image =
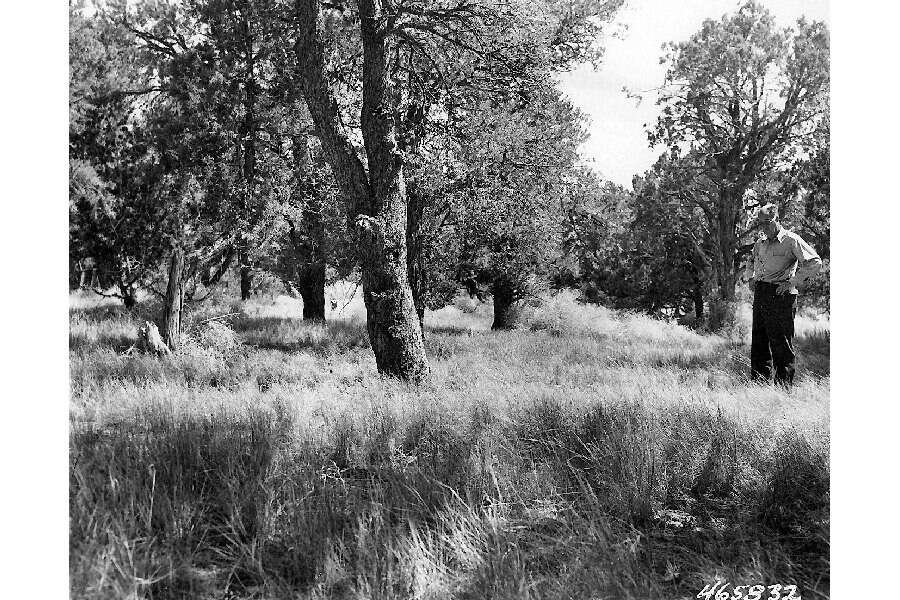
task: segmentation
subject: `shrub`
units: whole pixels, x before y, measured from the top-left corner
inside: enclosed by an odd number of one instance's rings
[[[575,294],[568,290],[564,290],[535,306],[527,305],[521,308],[518,317],[518,327],[534,331],[543,331],[554,336],[561,336],[602,331],[608,332],[615,326],[610,311],[603,307],[587,305],[578,301]]]

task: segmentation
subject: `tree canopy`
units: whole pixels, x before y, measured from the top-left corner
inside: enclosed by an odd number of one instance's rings
[[[718,248],[714,264],[719,292],[724,299],[732,299],[739,269],[739,248],[750,228],[749,212],[757,203],[745,200],[745,192],[772,170],[786,168],[808,146],[822,128],[829,91],[829,35],[824,23],[798,20],[794,27],[778,28],[771,13],[757,2],[749,0],[737,12],[718,21],[708,20],[688,41],[669,45],[664,61],[668,68],[659,102],[663,111],[648,136],[652,144],[662,144],[678,155],[703,156],[703,160],[692,161],[700,192],[690,194],[690,201],[704,212]]]

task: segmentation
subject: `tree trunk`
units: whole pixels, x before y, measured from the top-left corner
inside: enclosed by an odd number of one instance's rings
[[[303,300],[303,320],[325,321],[326,246],[325,222],[323,216],[323,202],[320,194],[307,178],[307,173],[311,167],[311,159],[309,151],[307,135],[301,134],[293,137],[293,151],[295,178],[297,182],[296,201],[303,206],[301,220],[298,226],[288,217],[290,246],[286,250],[289,255],[285,272]]]
[[[381,6],[370,0],[360,0],[360,29],[363,42],[363,95],[361,123],[368,164],[367,173],[341,120],[335,96],[326,78],[324,52],[325,30],[319,14],[319,0],[297,0],[298,34],[295,48],[304,96],[336,179],[348,205],[348,213],[359,248],[364,299],[367,311],[367,329],[379,373],[418,383],[428,378],[429,370],[422,335],[412,298],[406,266],[406,198],[402,156],[397,148],[393,120],[394,110],[386,65],[386,43],[380,25],[385,18]]]
[[[253,274],[252,268],[249,262],[248,252],[246,248],[240,248],[238,252],[239,284],[241,301],[246,301],[251,298]]]
[[[208,288],[218,283],[230,267],[234,256],[234,246],[228,245],[220,259],[216,261],[215,267],[211,266],[204,269],[201,275],[201,283]]]
[[[367,327],[379,371],[413,381],[421,381],[427,378],[429,371],[422,334],[412,297],[406,266],[407,260],[406,236],[407,202],[402,156],[397,147],[393,117],[394,109],[387,68],[386,41],[380,30],[384,15],[380,5],[373,0],[360,0],[360,26],[363,43],[363,95],[361,122],[369,167],[369,201],[364,203],[356,218],[356,226],[363,252],[362,275],[364,298],[367,309]]]
[[[424,264],[422,233],[421,229],[425,203],[425,199],[422,194],[408,189],[407,198],[408,202],[406,235],[407,249],[407,272],[413,300],[419,323],[424,335],[424,330],[425,295],[427,287],[427,271]]]
[[[735,297],[735,291],[737,278],[735,268],[735,256],[737,248],[737,238],[736,225],[738,213],[741,209],[741,199],[743,195],[743,190],[730,185],[727,180],[722,185],[719,194],[718,229],[717,233],[719,249],[717,281],[721,298],[727,302],[732,302]]]
[[[257,82],[255,78],[255,62],[252,56],[252,38],[247,41],[250,49],[247,54],[248,64],[244,82],[244,87],[246,94],[244,101],[244,117],[238,129],[239,137],[238,147],[241,153],[242,161],[241,178],[245,188],[242,201],[245,221],[243,227],[248,228],[241,232],[242,246],[239,251],[241,300],[246,301],[251,298],[253,271],[246,232],[255,226],[259,209],[254,206],[253,187],[256,176],[256,149],[255,145],[257,130],[255,115]],[[245,22],[246,32],[249,37],[250,25]]]
[[[136,290],[133,286],[120,284],[119,286],[124,305],[126,309],[132,309],[136,304]]]
[[[136,304],[137,287],[134,282],[129,282],[126,275],[121,272],[114,278],[114,283],[118,289],[125,308],[131,310]]]
[[[164,341],[171,351],[177,351],[180,344],[181,322],[181,316],[183,305],[183,294],[184,250],[179,246],[175,246],[170,261],[169,275],[163,315],[160,331]]]
[[[379,372],[417,382],[427,378],[429,371],[422,334],[407,279],[403,243],[404,231],[390,231],[392,227],[373,224],[371,231],[364,231],[360,237],[365,240],[360,245],[365,254],[362,263],[363,296],[367,311],[367,329]]]
[[[515,297],[510,287],[502,283],[499,284],[495,283],[492,287],[494,319],[492,325],[492,330],[507,330],[512,328],[514,324],[513,319],[512,308],[515,301]]]
[[[703,320],[704,314],[704,301],[702,285],[702,281],[695,279],[695,283],[692,296],[694,307],[696,321],[699,322]]]
[[[251,299],[252,283],[253,275],[252,268],[248,265],[242,264],[240,268],[240,286],[241,300],[244,301]]]
[[[303,302],[303,320],[318,321],[325,321],[325,294],[326,272],[325,263],[314,263],[300,269],[296,281],[297,287]]]

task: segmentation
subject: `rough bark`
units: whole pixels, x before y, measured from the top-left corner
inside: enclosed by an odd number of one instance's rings
[[[718,202],[718,224],[717,232],[719,251],[717,263],[717,280],[720,296],[724,301],[729,302],[734,301],[737,278],[735,266],[735,257],[737,249],[737,234],[736,227],[738,214],[741,209],[741,199],[743,195],[743,189],[734,189],[726,183],[720,190]]]
[[[177,351],[180,345],[181,319],[184,292],[183,285],[183,277],[185,261],[183,248],[176,246],[171,256],[167,288],[161,323],[160,332],[165,343],[171,351]]]
[[[299,28],[296,49],[302,90],[328,159],[348,206],[347,210],[359,248],[364,299],[367,311],[367,330],[379,372],[413,382],[425,381],[429,373],[422,335],[412,298],[406,266],[406,199],[402,157],[396,146],[386,63],[385,39],[379,28],[385,16],[374,0],[361,0],[360,5],[360,26],[363,43],[363,96],[361,123],[368,163],[367,173],[341,122],[335,97],[326,79],[323,34],[318,0],[297,0]]]

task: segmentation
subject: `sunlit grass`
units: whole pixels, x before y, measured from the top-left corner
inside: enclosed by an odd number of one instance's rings
[[[73,597],[219,598],[227,592],[246,598],[688,598],[715,578],[799,584],[804,599],[828,596],[828,322],[799,326],[800,380],[791,392],[747,382],[746,341],[707,335],[645,317],[580,305],[565,295],[522,314],[518,330],[490,332],[490,305],[463,302],[426,315],[426,341],[433,381],[417,389],[377,375],[357,297],[324,325],[300,322],[299,301],[284,297],[203,306],[188,318],[194,324],[222,314],[243,344],[218,350],[205,347],[199,335],[176,357],[125,354],[146,312],[131,314],[110,303],[77,296],[70,311],[71,421],[70,453],[71,579]]]

